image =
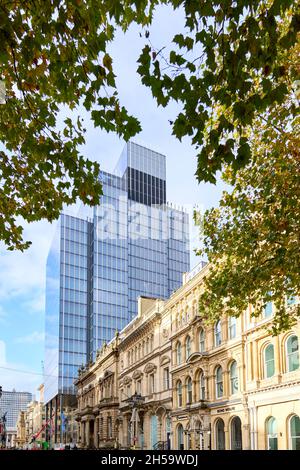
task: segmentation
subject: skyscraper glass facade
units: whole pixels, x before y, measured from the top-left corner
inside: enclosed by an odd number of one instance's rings
[[[18,417],[20,411],[26,411],[28,404],[32,401],[33,397],[32,393],[26,392],[18,392],[14,390],[10,391],[3,391],[0,400],[0,417],[2,418],[5,413],[6,419],[6,428],[10,430],[15,429],[16,431],[16,425]]]
[[[169,207],[166,203],[166,163],[163,155],[130,142],[125,147],[113,173],[101,172],[103,191],[100,205],[91,210],[81,210],[80,218],[63,214],[60,219],[47,262],[46,315],[45,399],[46,403],[58,393],[73,393],[73,382],[79,367],[95,357],[98,348],[113,337],[116,331],[121,329],[137,314],[137,296],[166,298],[182,284],[182,273],[190,270],[188,213]]]

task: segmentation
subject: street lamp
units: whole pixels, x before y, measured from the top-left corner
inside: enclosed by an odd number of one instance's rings
[[[140,393],[135,392],[133,395],[126,400],[130,405],[132,408],[132,412],[131,423],[133,431],[133,445],[135,449],[135,447],[137,438],[139,422],[139,417],[137,408],[145,401],[145,397],[142,397]]]

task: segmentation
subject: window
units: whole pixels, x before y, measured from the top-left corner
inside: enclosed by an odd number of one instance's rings
[[[199,352],[202,353],[205,351],[205,334],[203,328],[201,328],[199,332]]]
[[[178,407],[182,407],[182,383],[180,380],[177,384],[177,395]]]
[[[178,446],[178,450],[184,450],[184,435],[183,426],[180,424],[179,423],[177,430],[177,436]]]
[[[231,449],[234,450],[242,450],[242,436],[241,425],[241,421],[239,417],[234,417],[231,422]]]
[[[164,390],[169,390],[170,388],[170,379],[169,368],[165,368],[164,371]]]
[[[238,380],[237,362],[235,361],[231,363],[230,370],[230,390],[232,395],[238,392],[239,387]]]
[[[199,376],[200,395],[200,400],[205,400],[205,379],[204,374],[202,371]]]
[[[276,419],[273,417],[269,417],[266,424],[267,444],[267,450],[278,450],[278,443],[277,430],[277,426]]]
[[[149,394],[153,394],[155,390],[155,385],[154,374],[150,374],[149,377]]]
[[[141,394],[141,379],[140,379],[136,381],[136,392],[139,394]]]
[[[222,341],[221,332],[221,323],[219,320],[215,325],[215,346],[219,346],[220,345]]]
[[[192,394],[192,379],[189,377],[187,381],[187,397],[186,395],[187,400],[187,404],[191,404],[193,399]]]
[[[187,360],[191,353],[191,341],[190,336],[187,336],[186,341],[186,360]]]
[[[113,435],[112,437],[112,417],[109,416],[107,420],[108,432],[108,438],[111,439],[112,439]]]
[[[229,317],[228,322],[228,327],[229,339],[234,339],[236,336],[236,317]]]
[[[219,398],[223,396],[223,377],[222,368],[220,365],[216,370],[216,397]]]
[[[265,348],[264,353],[264,363],[265,369],[264,374],[265,378],[269,378],[273,376],[275,372],[275,368],[274,351],[274,347],[271,343]]]
[[[295,335],[293,335],[288,338],[286,345],[287,343],[287,371],[290,372],[294,371],[298,369],[299,369],[299,348],[298,337]]]
[[[298,416],[294,415],[294,416],[290,418],[289,427],[290,449],[293,450],[300,450],[300,419]]]
[[[176,348],[176,353],[177,365],[180,365],[181,363],[181,344],[182,343],[178,342]]]
[[[216,434],[216,446],[217,450],[225,450],[225,439],[224,422],[222,419],[218,419],[216,423],[216,431],[215,436]]]

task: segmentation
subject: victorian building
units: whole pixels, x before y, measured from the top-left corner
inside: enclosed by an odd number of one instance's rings
[[[119,366],[119,344],[120,340],[117,332],[115,337],[108,345],[104,344],[98,352],[94,363],[90,362],[85,369],[83,366],[79,371],[79,376],[75,384],[77,388],[77,399],[78,405],[75,418],[78,423],[78,443],[80,447],[87,448],[113,448],[118,446],[118,428],[119,394],[118,384]]]
[[[26,435],[25,416],[25,411],[20,411],[18,417],[16,425],[17,431],[16,442],[16,446],[18,447],[22,447],[25,445],[26,441]]]
[[[122,447],[132,447],[142,449],[166,449],[171,448],[171,422],[172,400],[171,367],[171,347],[170,336],[171,330],[170,317],[166,311],[162,300],[146,298],[138,298],[138,315],[122,332],[120,346],[119,401],[119,441]]]
[[[299,394],[300,390],[299,345],[300,323],[296,324],[293,330],[275,337],[271,336],[269,330],[274,312],[273,303],[268,303],[259,318],[254,318],[251,314],[251,306],[238,318],[223,317],[213,325],[207,326],[203,320],[197,306],[203,279],[209,267],[207,266],[198,273],[193,271],[185,276],[185,283],[165,305],[165,309],[169,311],[172,321],[172,366],[171,370],[173,387],[172,420],[173,443],[175,449],[216,449],[220,450],[265,449],[300,449],[300,407]],[[286,299],[292,309],[297,299]]]
[[[79,406],[77,414],[80,424],[82,445],[100,447],[106,445],[125,448],[153,449],[157,448],[213,450],[282,449],[300,449],[300,384],[299,349],[300,321],[291,330],[272,338],[269,329],[275,312],[272,303],[267,304],[259,317],[252,317],[251,306],[237,318],[223,317],[213,325],[208,325],[199,313],[198,304],[204,277],[210,267],[201,265],[183,277],[183,285],[166,301],[148,298],[138,298],[138,314],[111,343],[99,352],[95,362],[81,372],[77,381]],[[286,300],[291,310],[298,299],[291,298]]]
[[[43,384],[39,386],[38,390],[40,394],[39,400],[34,400],[29,403],[26,410],[24,414],[25,426],[25,443],[29,444],[34,441],[37,442],[45,442],[45,416],[44,393],[44,386]]]

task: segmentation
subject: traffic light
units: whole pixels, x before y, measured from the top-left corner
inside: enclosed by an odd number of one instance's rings
[[[0,399],[2,396],[2,386],[0,386]]]

